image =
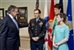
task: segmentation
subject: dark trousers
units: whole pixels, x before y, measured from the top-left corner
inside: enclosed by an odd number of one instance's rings
[[[31,42],[31,50],[43,50],[43,43],[35,43]]]

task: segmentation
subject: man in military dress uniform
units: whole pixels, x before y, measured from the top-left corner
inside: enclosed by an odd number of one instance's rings
[[[46,31],[45,24],[44,20],[41,18],[40,17],[41,11],[39,9],[35,9],[34,12],[35,18],[30,20],[28,29],[30,37],[30,40],[31,50],[35,50],[38,49],[39,50],[43,50],[44,39]]]

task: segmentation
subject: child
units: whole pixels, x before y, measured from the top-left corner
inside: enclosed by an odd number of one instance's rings
[[[66,15],[62,13],[58,15],[56,19],[57,19],[57,25],[55,27],[53,37],[53,50],[69,50],[68,47],[67,43],[69,36],[69,28],[65,23],[66,19]]]

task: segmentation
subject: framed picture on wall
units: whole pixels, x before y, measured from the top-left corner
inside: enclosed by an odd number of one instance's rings
[[[4,17],[4,8],[0,8],[0,19],[3,19]]]
[[[28,25],[28,12],[27,7],[18,7],[19,10],[17,11],[19,12],[17,16],[17,19],[20,24],[20,26],[25,27],[29,26]]]

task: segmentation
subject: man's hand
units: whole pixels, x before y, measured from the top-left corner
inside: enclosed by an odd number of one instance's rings
[[[31,38],[35,41],[36,41],[36,38],[34,37]]]
[[[39,37],[36,37],[37,42],[39,39]]]
[[[33,37],[31,38],[35,41],[38,41],[39,37]]]

